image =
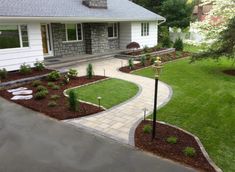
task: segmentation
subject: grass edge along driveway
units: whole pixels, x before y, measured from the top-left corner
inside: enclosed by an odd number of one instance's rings
[[[112,78],[107,80],[106,80],[96,83],[89,85],[67,90],[67,95],[70,90],[74,90],[76,91],[78,95],[80,100],[92,103],[98,105],[98,102],[97,97],[102,97],[101,102],[101,106],[106,107],[104,108],[108,109],[121,103],[124,102],[133,97],[138,93],[139,89],[139,88],[136,84],[123,80]]]
[[[235,171],[235,94],[235,77],[227,75],[221,72],[225,69],[231,69],[231,62],[227,59],[222,59],[218,62],[211,60],[205,60],[196,62],[192,64],[189,64],[189,59],[185,59],[165,64],[160,80],[173,87],[173,96],[171,101],[159,111],[157,119],[163,121],[176,125],[193,133],[199,137],[210,156],[218,166],[222,168],[226,172],[230,172]],[[154,78],[154,74],[152,68],[148,68],[132,73],[150,78]]]

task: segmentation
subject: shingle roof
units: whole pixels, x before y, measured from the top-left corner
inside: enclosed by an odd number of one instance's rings
[[[109,20],[124,21],[153,20],[164,20],[164,18],[128,0],[108,0],[108,9],[95,9],[89,8],[83,5],[81,0],[0,0],[0,16],[3,17],[71,17],[82,18],[88,20],[100,19]]]

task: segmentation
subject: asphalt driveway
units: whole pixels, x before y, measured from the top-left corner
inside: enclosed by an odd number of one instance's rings
[[[163,160],[159,158],[137,150],[131,147],[116,142],[110,139],[99,136],[77,128],[70,125],[50,119],[38,113],[22,107],[13,103],[9,103],[0,97],[0,171],[3,172],[149,172],[158,172],[191,172],[193,170],[167,160]]]

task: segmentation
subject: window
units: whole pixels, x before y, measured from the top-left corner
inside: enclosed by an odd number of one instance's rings
[[[117,38],[118,36],[118,24],[116,23],[109,23],[108,26],[108,37],[111,38]]]
[[[149,36],[149,23],[141,23],[141,36]]]
[[[66,41],[79,41],[83,40],[83,35],[82,24],[66,24]]]
[[[0,25],[0,49],[14,48],[29,47],[28,31],[27,26],[28,25]]]

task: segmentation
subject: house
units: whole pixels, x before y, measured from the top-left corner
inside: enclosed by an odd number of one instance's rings
[[[125,49],[127,44],[133,41],[138,42],[142,47],[147,46],[151,47],[156,45],[158,41],[158,25],[166,19],[128,0],[32,0],[8,0],[6,1],[1,1],[0,8],[0,69],[5,68],[10,71],[19,69],[20,65],[24,63],[31,65],[36,61],[42,61],[46,58],[52,56],[65,56],[76,55],[79,59],[79,55],[90,54],[97,54],[120,49]]]

